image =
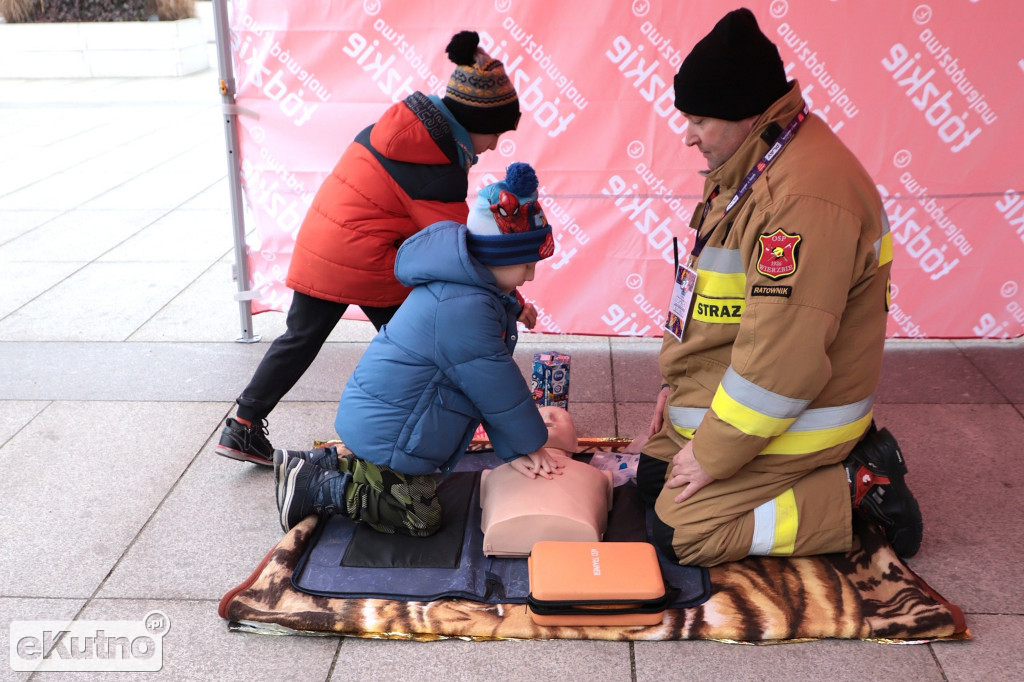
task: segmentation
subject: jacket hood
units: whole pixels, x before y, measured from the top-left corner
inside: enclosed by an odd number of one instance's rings
[[[497,287],[493,274],[469,254],[466,238],[468,231],[466,226],[453,221],[442,221],[425,228],[404,242],[398,251],[395,263],[395,276],[403,284],[410,287],[432,282],[450,282],[486,288],[504,296]]]

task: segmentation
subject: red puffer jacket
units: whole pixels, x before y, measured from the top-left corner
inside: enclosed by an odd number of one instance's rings
[[[467,215],[468,169],[462,166],[455,136],[445,115],[429,97],[417,92],[389,108],[377,123],[361,131],[319,189],[298,233],[286,282],[290,288],[316,298],[349,304],[383,307],[401,304],[411,290],[395,280],[394,267],[397,250],[404,240],[426,227],[443,219],[466,223]]]

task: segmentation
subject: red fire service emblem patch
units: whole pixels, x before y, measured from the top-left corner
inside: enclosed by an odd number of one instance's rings
[[[797,269],[797,248],[802,238],[799,234],[789,234],[780,228],[770,235],[763,235],[759,236],[760,244],[760,252],[757,264],[757,272],[776,280],[794,274]]]

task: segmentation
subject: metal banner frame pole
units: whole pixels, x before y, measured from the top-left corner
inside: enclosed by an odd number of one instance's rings
[[[249,289],[249,271],[246,250],[243,205],[242,200],[238,135],[235,79],[233,71],[227,5],[227,0],[212,0],[213,16],[219,68],[219,82],[222,99],[222,114],[224,118],[226,148],[235,258],[233,273],[238,288],[234,298],[238,301],[242,334],[235,341],[245,343],[256,343],[261,337],[252,333],[252,322],[251,301],[256,294]]]

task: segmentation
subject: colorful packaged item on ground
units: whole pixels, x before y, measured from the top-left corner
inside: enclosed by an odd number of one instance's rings
[[[531,385],[534,399],[538,406],[556,406],[567,410],[568,402],[571,358],[569,354],[556,351],[548,351],[534,354],[534,358]]]

